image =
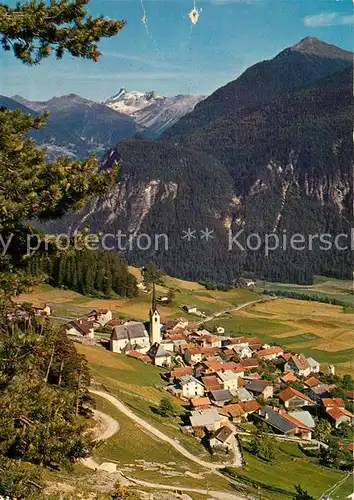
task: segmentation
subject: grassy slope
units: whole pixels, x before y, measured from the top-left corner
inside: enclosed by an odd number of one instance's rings
[[[98,409],[109,414],[118,420],[120,424],[120,429],[118,433],[100,446],[94,453],[94,458],[99,462],[112,460],[119,463],[119,468],[125,470],[127,475],[139,479],[171,485],[201,488],[206,488],[206,484],[213,485],[214,489],[230,490],[227,480],[205,471],[200,467],[177,452],[169,445],[158,440],[135,424],[127,417],[109,403],[101,398],[97,397],[96,402]],[[138,460],[147,462],[139,465]]]
[[[281,443],[275,460],[269,463],[257,458],[252,455],[245,449],[246,468],[239,470],[234,470],[240,479],[243,477],[288,491],[288,495],[275,492],[268,492],[264,489],[264,496],[273,499],[287,499],[293,498],[294,486],[299,484],[312,495],[317,498],[328,489],[346,476],[338,471],[322,467],[309,461],[296,444],[288,443]],[[332,497],[344,499],[352,492],[353,488],[349,478],[336,493],[341,496]]]

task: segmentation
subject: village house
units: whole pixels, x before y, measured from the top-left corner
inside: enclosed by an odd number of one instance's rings
[[[202,431],[206,428],[209,432],[218,430],[221,426],[223,421],[226,421],[222,417],[218,412],[217,409],[211,408],[204,410],[196,410],[191,412],[190,419],[190,424],[195,432]]]
[[[211,392],[209,391],[216,390],[221,390],[222,388],[222,384],[221,386],[220,381],[216,375],[208,375],[210,376],[205,376],[201,379],[203,384],[204,384],[206,391]]]
[[[196,314],[197,312],[198,311],[196,306],[192,305],[183,305],[182,308],[185,311],[189,314]]]
[[[303,423],[304,425],[313,430],[315,428],[316,424],[314,419],[311,414],[307,411],[301,410],[297,410],[299,411],[294,411],[288,412],[289,415],[299,421]]]
[[[247,419],[248,416],[256,412],[261,408],[260,404],[257,401],[253,400],[252,401],[248,401],[226,405],[219,409],[219,413],[223,415],[228,417],[233,423],[238,424],[242,423],[242,419]]]
[[[354,415],[350,412],[344,408],[338,407],[332,407],[327,410],[326,413],[334,427],[337,428],[343,423],[348,423],[352,425],[354,424]]]
[[[309,376],[311,372],[311,368],[305,356],[295,354],[291,356],[291,358],[285,363],[284,367],[284,371],[290,371],[294,373],[299,376],[307,377]]]
[[[247,358],[245,359],[241,359],[240,364],[243,368],[245,372],[251,370],[258,369],[260,365],[259,364],[258,360],[255,358]]]
[[[242,406],[238,403],[234,403],[234,404],[225,405],[225,406],[219,408],[219,413],[224,416],[230,419],[233,423],[238,424],[240,424],[242,420],[244,413]]]
[[[256,357],[259,359],[269,360],[269,361],[273,360],[277,358],[283,354],[283,350],[281,347],[277,346],[272,346],[274,347],[270,347],[263,349],[262,349],[256,352]]]
[[[167,374],[165,378],[171,382],[178,380],[181,376],[186,375],[192,375],[193,373],[193,368],[190,366],[185,366],[181,367],[176,367]]]
[[[110,351],[117,353],[129,352],[129,350],[135,350],[143,353],[147,352],[150,346],[149,337],[145,327],[144,323],[131,321],[122,325],[116,326],[113,328],[110,340]]]
[[[78,319],[72,321],[68,323],[66,331],[67,335],[86,337],[92,339],[94,339],[94,324],[91,322],[85,319]]]
[[[290,384],[298,381],[298,379],[294,373],[292,372],[287,372],[277,378],[274,382],[280,386],[282,388],[286,387]]]
[[[320,384],[320,385],[313,387],[310,388],[306,391],[308,395],[312,400],[319,401],[324,398],[326,398],[330,396],[330,392],[337,387],[333,384],[329,385],[330,384]]]
[[[304,385],[309,388],[317,387],[317,386],[321,385],[321,383],[316,377],[312,376],[311,376],[304,381]]]
[[[233,346],[232,349],[237,356],[241,359],[246,358],[251,358],[253,354],[253,350],[248,346],[250,345],[241,343]]]
[[[228,427],[227,426],[223,426],[215,432],[209,440],[209,444],[211,448],[215,448],[220,447],[228,450],[232,449],[232,448],[234,437],[233,431]]]
[[[222,389],[218,390],[216,390],[210,391],[210,397],[214,405],[219,406],[224,406],[226,404],[231,402],[233,397],[232,393],[228,390]]]
[[[167,367],[171,365],[172,357],[172,353],[167,351],[166,350],[162,345],[156,342],[150,348],[147,352],[147,355],[151,358],[154,365],[162,367]]]
[[[312,406],[316,403],[309,398],[309,397],[293,388],[289,387],[278,394],[279,401],[281,401],[285,407],[285,408],[290,409],[294,409],[301,408],[305,406]]]
[[[266,400],[273,397],[273,383],[269,381],[263,380],[250,380],[246,386],[247,391],[251,392],[255,397],[261,397],[265,400]]]
[[[89,313],[88,318],[89,321],[95,322],[102,326],[106,325],[108,322],[112,320],[112,312],[108,309],[97,309],[99,310],[94,310]]]
[[[191,375],[183,375],[179,380],[179,384],[182,390],[182,396],[187,399],[195,398],[197,396],[202,397],[205,391],[204,386],[200,381]]]
[[[295,418],[291,416],[284,410],[268,407],[270,406],[263,406],[259,411],[259,415],[267,425],[280,434],[299,437],[305,440],[311,440],[312,434],[311,429]]]
[[[218,337],[211,335],[205,330],[202,335],[198,338],[196,339],[196,343],[201,346],[204,347],[221,348],[221,339]],[[202,332],[198,332],[196,333],[200,333]]]
[[[32,305],[31,310],[35,316],[50,316],[52,313],[52,308],[47,304],[42,305],[44,306],[36,305]]]
[[[244,387],[240,387],[237,392],[238,400],[239,401],[241,402],[246,401],[254,400],[254,398],[252,394]]]
[[[191,405],[193,409],[198,410],[206,409],[211,407],[211,402],[209,398],[210,397],[205,396],[203,397],[196,397],[191,399]]]
[[[310,357],[306,359],[310,367],[311,371],[311,373],[319,373],[321,369],[321,367],[320,363],[315,360],[314,358]]]
[[[189,347],[189,346],[186,348],[182,345],[183,354],[185,354],[185,356],[189,356],[192,363],[197,363],[202,361],[203,359],[202,348],[193,346],[194,347]]]
[[[224,372],[222,371],[217,372],[217,377],[218,377],[223,388],[229,390],[232,394],[236,394],[238,386],[238,381],[239,375],[234,372],[230,370],[225,370]]]

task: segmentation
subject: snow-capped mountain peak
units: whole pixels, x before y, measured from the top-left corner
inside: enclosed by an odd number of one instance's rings
[[[145,108],[158,101],[164,100],[166,98],[160,94],[159,94],[154,91],[143,92],[133,91],[128,92],[125,88],[121,88],[119,92],[108,99],[103,103],[113,109],[120,112],[130,115],[134,114],[135,112]]]
[[[132,91],[128,92],[125,88],[121,88],[117,93],[102,103],[114,110],[127,115],[135,119],[135,121],[145,129],[149,129],[153,135],[159,135],[167,128],[171,126],[183,116],[193,110],[196,104],[205,98],[205,96],[193,95],[185,95],[181,94],[176,96],[168,97],[151,90],[146,92]]]

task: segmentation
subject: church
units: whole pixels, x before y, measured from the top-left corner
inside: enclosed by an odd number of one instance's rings
[[[159,366],[168,366],[171,364],[173,355],[173,343],[162,339],[161,330],[161,318],[157,306],[155,284],[153,284],[151,309],[149,311],[149,323],[147,332],[144,322],[129,321],[122,325],[115,326],[112,332],[110,342],[110,351],[118,353],[127,354],[133,351],[148,355],[151,359],[153,364]]]

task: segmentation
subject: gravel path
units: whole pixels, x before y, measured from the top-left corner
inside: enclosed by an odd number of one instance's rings
[[[120,401],[115,397],[105,392],[94,389],[90,389],[90,392],[106,399],[120,411],[130,418],[132,420],[149,432],[154,435],[162,441],[166,442],[172,446],[176,450],[190,460],[207,469],[214,471],[221,469],[230,464],[220,464],[207,462],[195,456],[178,443],[172,438],[166,435],[138,416],[134,413]],[[237,454],[232,465],[233,467],[242,466],[239,462],[239,455]]]

